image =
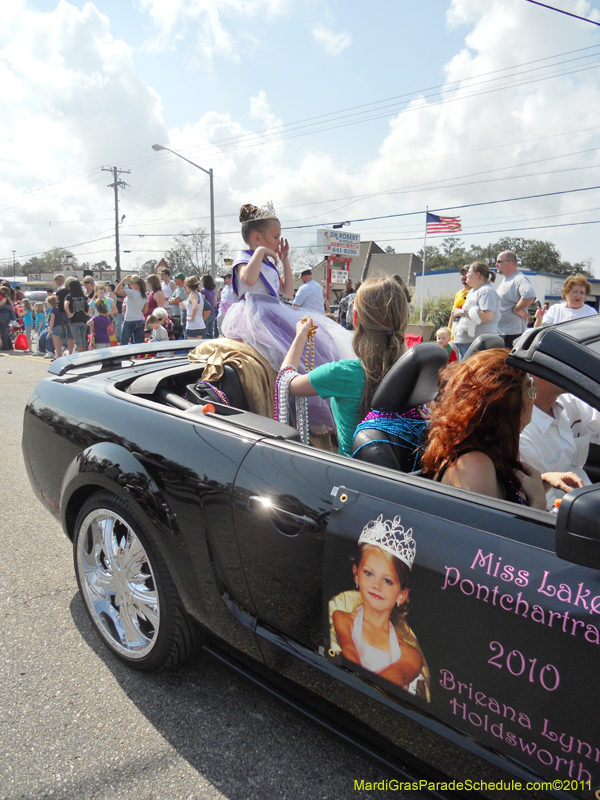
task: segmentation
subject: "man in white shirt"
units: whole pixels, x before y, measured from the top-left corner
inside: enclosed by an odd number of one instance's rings
[[[497,256],[496,265],[498,272],[505,280],[496,288],[501,301],[500,310],[500,319],[498,323],[498,332],[504,339],[505,347],[512,347],[513,343],[525,330],[527,326],[528,314],[527,310],[535,298],[535,292],[530,282],[517,268],[517,259],[515,253],[511,251],[503,251]]]
[[[170,299],[177,286],[175,282],[171,280],[170,273],[170,269],[166,267],[161,267],[158,276],[161,283],[161,288],[165,298],[165,304],[164,306],[170,317],[172,312]]]
[[[173,321],[175,330],[175,335],[178,339],[181,334],[185,339],[186,315],[186,309],[187,293],[185,289],[184,283],[186,275],[181,272],[174,275],[174,284],[175,288],[169,298],[171,306],[171,317]]]
[[[322,288],[318,282],[314,281],[311,270],[306,270],[301,273],[301,277],[303,284],[297,291],[293,303],[293,307],[301,307],[307,311],[321,314],[325,313],[324,297]]]
[[[534,377],[537,394],[533,410],[532,419],[520,435],[520,460],[543,473],[563,473],[562,478],[549,481],[551,486],[546,493],[548,510],[552,508],[554,500],[563,496],[565,492],[592,483],[583,468],[587,460],[590,442],[597,441],[600,434],[600,413],[572,394],[564,393],[561,388],[538,377]],[[543,475],[546,482],[549,476]]]

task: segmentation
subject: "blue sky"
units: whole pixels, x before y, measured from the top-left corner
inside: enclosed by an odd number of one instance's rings
[[[115,260],[111,228],[113,197],[102,165],[131,170],[119,204],[126,217],[122,227],[123,266],[133,268],[167,249],[172,234],[209,224],[207,176],[172,156],[150,150],[156,140],[214,172],[217,226],[230,250],[239,247],[237,212],[241,203],[273,201],[299,255],[316,242],[315,228],[295,227],[352,219],[351,231],[404,252],[421,248],[423,217],[369,218],[540,194],[554,196],[461,211],[466,245],[497,240],[503,232],[554,241],[566,260],[585,260],[600,274],[598,224],[566,225],[600,219],[600,191],[572,192],[600,184],[598,137],[600,130],[600,28],[520,0],[405,0],[372,4],[278,0],[145,0],[95,3],[15,0],[0,24],[0,79],[4,88],[0,104],[0,226],[4,248],[0,259],[26,258],[54,246],[71,246],[80,261]],[[555,0],[552,5],[600,22],[599,0]],[[310,119],[318,131],[292,125]],[[426,90],[447,83],[443,96]],[[369,120],[356,124],[357,115],[369,111]]]

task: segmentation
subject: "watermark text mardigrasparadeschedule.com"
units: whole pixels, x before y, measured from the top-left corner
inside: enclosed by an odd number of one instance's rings
[[[496,782],[479,780],[453,780],[445,782],[433,782],[424,779],[410,782],[397,779],[392,779],[373,782],[354,779],[353,791],[402,791],[406,792],[415,791],[486,791],[490,792],[499,791],[543,791],[592,792],[592,787],[589,781],[566,779],[558,779],[551,781],[531,781],[505,780]],[[600,789],[590,796],[600,800]]]

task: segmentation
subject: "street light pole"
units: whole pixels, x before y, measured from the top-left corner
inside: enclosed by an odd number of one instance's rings
[[[155,143],[151,148],[156,151],[160,151],[165,150],[173,154],[209,175],[210,197],[210,215],[211,237],[211,275],[214,281],[216,272],[215,249],[215,231],[214,208],[214,197],[213,174],[212,168],[207,170],[167,147]]]

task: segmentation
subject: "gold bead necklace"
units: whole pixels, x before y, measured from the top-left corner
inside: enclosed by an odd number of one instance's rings
[[[304,364],[307,372],[308,372],[314,369],[315,361],[315,346],[314,339],[316,331],[314,323],[312,321],[307,336],[307,342],[304,357]],[[301,320],[302,324],[308,322],[310,318],[304,316]]]

